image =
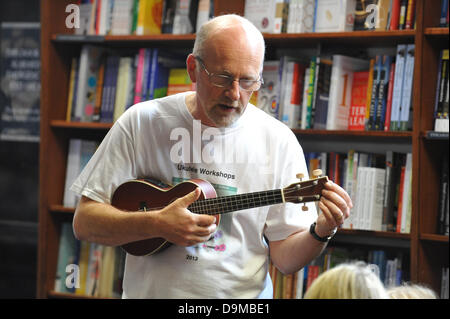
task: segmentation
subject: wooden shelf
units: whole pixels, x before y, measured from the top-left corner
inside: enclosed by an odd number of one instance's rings
[[[408,139],[412,138],[412,131],[397,131],[399,132],[393,131],[359,131],[337,130],[314,130],[310,129],[306,130],[297,129],[293,129],[293,133],[301,135],[317,135],[340,136],[352,136],[373,137],[396,138],[403,138]]]
[[[86,129],[93,130],[108,130],[112,127],[113,123],[88,122],[68,122],[64,120],[52,120],[49,125],[53,128],[79,129],[82,130]]]
[[[449,242],[449,236],[447,235],[430,234],[424,233],[425,234],[420,234],[420,238],[421,240],[435,242],[444,243],[448,244]]]
[[[81,295],[69,293],[62,293],[51,290],[47,294],[49,298],[58,299],[115,299],[113,298],[103,298],[91,296]]]
[[[66,207],[62,205],[50,205],[49,210],[52,214],[62,214],[66,215],[71,214],[73,215],[75,211],[75,208],[73,207]]]
[[[447,27],[431,27],[425,29],[424,34],[427,36],[431,36],[442,37],[444,38],[449,36],[449,28]]]
[[[428,140],[443,140],[448,142],[449,138],[449,133],[447,132],[439,132],[431,131],[427,131],[425,132],[421,132],[421,137],[422,137]]]

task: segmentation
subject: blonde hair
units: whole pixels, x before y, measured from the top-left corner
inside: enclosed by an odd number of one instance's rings
[[[361,261],[345,263],[339,265],[322,273],[311,285],[306,292],[304,298],[307,299],[387,299],[389,298],[382,282],[374,271],[373,265],[369,265]]]
[[[437,295],[434,291],[427,287],[421,284],[404,283],[400,286],[391,287],[387,289],[388,294],[391,299],[438,299]]]

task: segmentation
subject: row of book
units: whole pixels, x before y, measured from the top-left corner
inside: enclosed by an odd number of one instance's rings
[[[74,138],[69,140],[66,168],[65,183],[63,198],[63,206],[75,208],[80,198],[78,195],[70,190],[71,185],[72,185],[90,159],[95,152],[99,144],[99,141],[87,140]]]
[[[305,153],[305,157],[310,174],[315,169],[319,168],[332,180],[343,187],[349,194],[354,205],[350,213],[350,217],[345,220],[343,227],[349,229],[355,229],[375,231],[387,231],[401,233],[410,233],[412,208],[411,203],[412,193],[411,189],[412,173],[412,154],[389,151],[384,154],[367,153],[351,150],[347,153],[328,152],[316,153]]]
[[[75,29],[75,34],[82,35],[143,35],[167,33],[170,34],[186,34],[193,33],[205,22],[212,16],[214,11],[214,0],[82,0],[78,3],[80,15],[80,27]]]
[[[434,112],[434,117],[435,121],[434,126],[434,131],[439,132],[449,132],[449,49],[445,49],[440,51],[439,65],[437,74],[436,89]]]
[[[122,293],[122,287],[125,259],[125,252],[119,247],[106,246],[89,242],[77,240],[74,236],[71,222],[65,222],[61,224],[61,231],[59,245],[57,267],[54,290],[55,292],[64,293],[71,293],[82,296],[91,296],[103,298],[120,298]]]
[[[337,32],[359,30],[392,30],[413,29],[415,25],[415,8],[416,0],[301,0],[246,0],[244,16],[254,23],[262,33],[296,33],[319,32]]]
[[[401,252],[393,252],[381,250],[374,250],[350,249],[332,246],[326,248],[323,253],[309,264],[296,273],[289,275],[284,275],[272,264],[269,265],[269,271],[272,280],[274,291],[274,299],[301,299],[314,281],[320,274],[342,263],[344,263],[362,260],[371,265],[376,269],[380,279],[386,287],[397,286],[403,282],[408,280],[409,274],[405,271],[407,262],[405,260],[406,256]]]
[[[308,61],[304,58],[284,56],[278,60],[265,61],[262,75],[265,82],[256,95],[256,105],[291,128],[310,129],[345,130],[358,130],[404,131],[412,129],[412,97],[415,44],[397,45],[397,53],[395,57],[387,55],[377,55],[374,59],[367,60],[341,55],[333,55],[329,57],[322,57],[314,56]]]
[[[155,48],[142,48],[127,55],[119,55],[119,53],[95,46],[85,45],[81,51],[80,58],[72,58],[67,106],[67,121],[100,122],[112,123],[131,105],[144,101],[194,89],[186,70],[184,56]]]

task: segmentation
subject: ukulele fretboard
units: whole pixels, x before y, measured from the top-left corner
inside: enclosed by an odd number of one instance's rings
[[[264,191],[245,194],[235,195],[199,200],[191,204],[188,208],[191,212],[198,214],[203,214],[214,215],[232,212],[251,208],[260,207],[277,204],[283,202],[282,192],[279,188],[278,190]]]

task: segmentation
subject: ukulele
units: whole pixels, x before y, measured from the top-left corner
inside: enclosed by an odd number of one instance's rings
[[[327,176],[320,177],[322,170],[315,170],[312,174],[316,177],[302,182],[303,174],[296,174],[300,181],[281,189],[218,197],[214,188],[209,182],[199,179],[193,179],[182,182],[172,187],[159,182],[142,179],[132,180],[121,184],[115,191],[112,198],[111,204],[118,209],[131,212],[136,211],[149,211],[162,209],[178,198],[182,197],[200,187],[201,191],[199,199],[187,207],[192,213],[214,215],[218,227],[221,214],[247,209],[289,202],[294,203],[303,203],[320,200],[321,192],[325,187],[324,185],[328,180]],[[137,256],[151,255],[163,250],[173,244],[162,238],[151,238],[121,245],[123,249],[129,254]],[[302,206],[302,210],[307,210],[306,204]]]

